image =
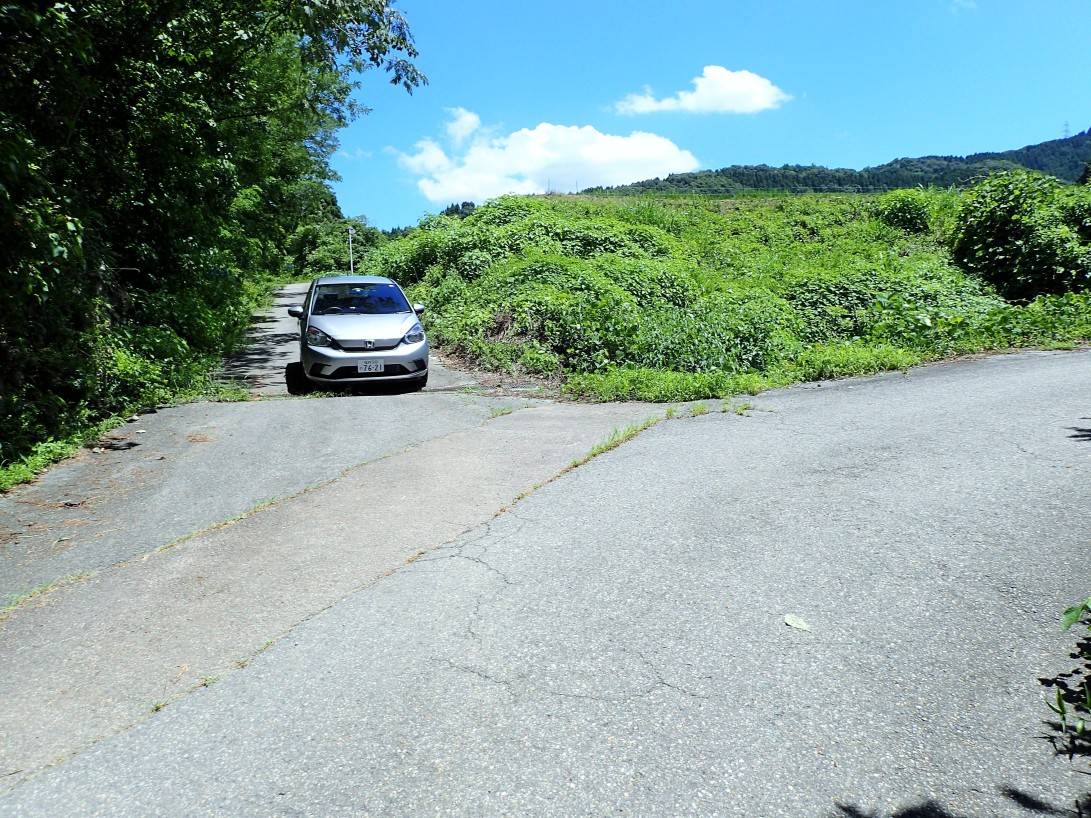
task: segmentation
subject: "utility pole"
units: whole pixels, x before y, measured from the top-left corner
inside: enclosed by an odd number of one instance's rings
[[[354,268],[353,249],[352,238],[355,234],[355,230],[351,225],[348,229],[349,243],[350,267],[350,274],[354,274]]]

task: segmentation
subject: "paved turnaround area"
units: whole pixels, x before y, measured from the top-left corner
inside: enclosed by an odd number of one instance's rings
[[[415,442],[390,441],[382,455],[362,449],[304,492],[298,487],[227,526],[212,525],[160,552],[152,538],[128,549],[120,535],[89,576],[21,607],[0,624],[0,816],[422,816],[913,816],[917,818],[1087,815],[1091,762],[1054,755],[1042,680],[1073,669],[1076,634],[1060,632],[1060,611],[1091,593],[1091,351],[989,357],[873,378],[787,389],[751,398],[752,409],[669,419],[582,466],[551,479],[614,429],[664,412],[664,406],[584,406],[439,393],[254,403],[306,407],[310,417],[348,416],[365,439],[385,425],[419,429]],[[228,475],[201,474],[205,495],[225,495],[281,466],[258,451]],[[269,430],[269,442],[287,438],[302,458],[317,444],[302,417]],[[46,563],[48,549],[27,547],[19,557],[21,576]],[[435,411],[451,414],[446,432],[419,432]],[[170,412],[161,412],[145,434],[168,436]],[[78,461],[51,473],[53,497]],[[785,616],[801,618],[810,630],[786,626]]]

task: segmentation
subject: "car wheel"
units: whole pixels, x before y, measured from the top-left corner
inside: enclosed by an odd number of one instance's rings
[[[417,378],[412,381],[412,387],[416,392],[422,389],[428,384],[428,372],[426,371],[424,375]]]
[[[290,395],[302,395],[307,393],[310,387],[309,382],[304,373],[302,363],[297,361],[288,363],[285,368],[285,382],[287,390]]]

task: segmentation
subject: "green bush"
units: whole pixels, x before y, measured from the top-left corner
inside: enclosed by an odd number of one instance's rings
[[[1025,171],[1013,171],[992,176],[966,193],[959,208],[958,225],[952,238],[952,255],[963,268],[980,276],[1009,300],[1028,301],[1039,295],[1066,292],[1091,285],[1091,247],[1088,243],[1088,192],[1083,188],[1067,189],[1055,179]]]
[[[913,233],[924,233],[928,231],[930,223],[930,216],[933,205],[933,196],[926,191],[918,189],[903,189],[889,192],[880,198],[877,205],[878,216],[885,224]]]

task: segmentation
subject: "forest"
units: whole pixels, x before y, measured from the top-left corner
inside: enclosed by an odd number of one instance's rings
[[[994,173],[1017,169],[1032,170],[1072,183],[1078,181],[1091,161],[1091,129],[1073,136],[999,153],[978,153],[966,157],[936,156],[897,159],[883,165],[860,170],[827,168],[819,166],[786,165],[778,168],[765,165],[729,167],[717,170],[678,174],[607,189],[592,188],[583,192],[622,195],[649,192],[659,194],[680,193],[724,196],[756,191],[799,193],[879,193],[901,188],[967,186]]]

